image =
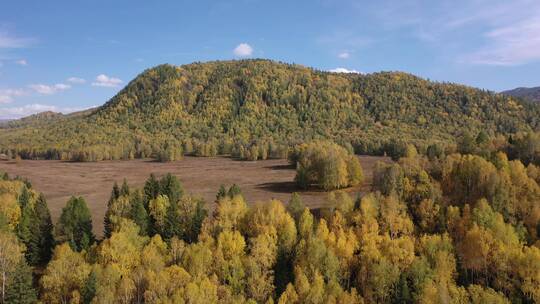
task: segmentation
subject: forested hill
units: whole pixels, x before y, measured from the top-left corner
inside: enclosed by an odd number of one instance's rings
[[[482,130],[489,135],[506,134],[539,129],[540,105],[517,100],[507,96],[456,84],[431,82],[402,72],[384,72],[365,75],[357,74],[342,74],[320,71],[298,65],[285,64],[267,60],[243,60],[196,63],[181,66],[161,65],[144,71],[108,102],[96,110],[79,115],[52,119],[40,125],[11,123],[11,127],[0,129],[0,150],[13,149],[24,157],[73,158],[73,153],[83,153],[81,158],[102,159],[152,156],[164,149],[178,148],[188,152],[199,149],[201,155],[231,151],[240,145],[248,147],[254,143],[263,141],[275,146],[286,145],[315,138],[328,138],[343,144],[351,144],[359,153],[380,153],[388,142],[398,139],[423,144],[440,141],[451,142],[464,131],[475,132]]]
[[[540,102],[540,87],[526,88],[521,87],[523,88],[517,88],[515,89],[502,92],[502,94],[525,99],[528,100],[536,102]]]

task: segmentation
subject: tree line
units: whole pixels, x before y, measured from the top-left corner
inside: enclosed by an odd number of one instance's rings
[[[27,181],[4,176],[0,184],[0,271],[2,275],[2,303],[34,303],[38,299],[44,303],[532,303],[540,301],[540,169],[532,161],[526,165],[519,160],[511,160],[501,151],[486,155],[477,154],[437,153],[428,157],[409,144],[403,157],[392,163],[380,163],[374,168],[372,190],[355,198],[342,191],[329,192],[326,204],[318,210],[310,210],[297,192],[286,203],[276,200],[248,203],[237,185],[219,187],[214,203],[186,193],[179,179],[169,174],[159,177],[151,175],[140,190],[125,182],[113,185],[104,221],[105,231],[103,239],[97,239],[92,232],[92,219],[83,197],[73,197],[68,201],[56,225],[52,225],[45,200]],[[331,163],[347,162],[350,156],[344,148],[327,143],[303,145],[295,154],[301,172],[322,161],[308,157],[310,150],[336,157],[327,157]],[[339,180],[332,170],[322,170]],[[322,168],[342,166],[323,164]]]

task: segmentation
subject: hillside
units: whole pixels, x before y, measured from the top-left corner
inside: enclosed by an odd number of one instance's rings
[[[517,88],[515,89],[502,92],[502,94],[519,98],[521,98],[532,101],[536,102],[540,102],[540,87],[527,88],[521,87],[523,88]]]
[[[40,124],[11,122],[8,128],[0,129],[0,150],[15,149],[26,158],[74,158],[72,153],[83,153],[82,160],[92,153],[91,159],[108,159],[152,156],[164,149],[182,149],[186,152],[198,149],[227,153],[239,145],[248,147],[255,142],[269,142],[273,145],[285,145],[314,138],[329,138],[342,143],[350,143],[359,153],[380,154],[386,143],[399,139],[424,144],[436,141],[451,142],[465,130],[472,132],[483,130],[490,135],[539,129],[539,106],[498,94],[456,84],[431,82],[402,72],[384,72],[365,75],[323,72],[298,65],[285,64],[266,60],[242,60],[195,63],[181,66],[161,65],[144,71],[104,105],[79,115],[62,116],[57,119],[39,119]]]

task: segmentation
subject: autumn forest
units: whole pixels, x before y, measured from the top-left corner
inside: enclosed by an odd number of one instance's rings
[[[271,197],[258,201],[248,201],[239,184],[224,184],[215,191],[215,200],[205,200],[173,174],[156,175],[150,171],[141,187],[122,180],[111,182],[105,217],[96,218],[84,196],[73,194],[54,221],[45,196],[27,177],[0,172],[0,303],[318,303],[540,303],[540,104],[462,85],[435,82],[404,73],[340,74],[266,60],[241,60],[196,63],[181,66],[161,65],[144,71],[103,106],[72,114],[43,113],[0,124],[0,152],[4,161],[14,165],[29,160],[60,160],[68,163],[142,160],[180,164],[186,157],[227,157],[239,162],[263,162],[270,159],[286,159],[295,176],[290,181],[293,190],[285,202]],[[308,190],[325,196],[324,205],[315,208],[301,195]],[[358,155],[388,156],[368,171]],[[95,222],[103,222],[103,235],[96,235]]]

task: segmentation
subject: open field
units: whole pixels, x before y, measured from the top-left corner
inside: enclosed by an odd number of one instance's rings
[[[187,193],[191,193],[203,197],[208,203],[212,203],[221,184],[228,185],[235,183],[239,185],[249,203],[275,198],[287,203],[292,192],[299,191],[293,182],[295,171],[286,160],[270,160],[250,162],[246,161],[238,161],[223,157],[208,158],[194,157],[186,157],[181,161],[166,163],[161,163],[148,160],[112,161],[78,163],[57,161],[33,160],[25,160],[18,162],[0,162],[0,171],[8,172],[12,176],[18,175],[29,179],[36,190],[43,192],[46,197],[54,222],[71,195],[83,196],[91,209],[95,233],[101,236],[103,227],[103,218],[106,210],[106,206],[114,181],[121,183],[125,177],[131,187],[142,187],[145,181],[151,173],[161,176],[169,172],[179,177]],[[354,194],[369,187],[373,165],[378,161],[390,161],[386,157],[359,156],[367,180],[361,187],[346,189]],[[320,207],[326,201],[327,193],[314,191],[302,191],[301,195],[305,204],[312,208]]]

